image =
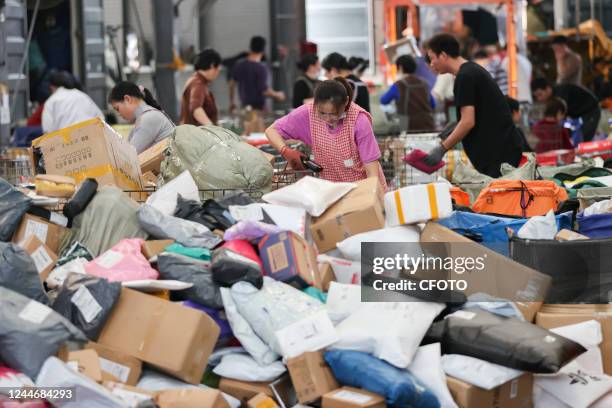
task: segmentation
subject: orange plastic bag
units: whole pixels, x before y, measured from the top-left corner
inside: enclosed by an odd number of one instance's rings
[[[492,182],[489,186],[482,191],[476,200],[472,208],[475,212],[524,217],[529,217],[546,214],[550,210],[556,211],[560,203],[568,198],[566,191],[552,181],[542,180],[530,181],[532,180],[498,180]]]
[[[451,198],[454,202],[457,205],[469,207],[471,203],[469,194],[461,189],[461,188],[454,186],[450,189]]]

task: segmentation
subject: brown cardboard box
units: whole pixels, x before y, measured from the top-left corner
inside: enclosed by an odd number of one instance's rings
[[[386,408],[385,400],[383,396],[360,389],[349,387],[343,387],[328,393],[323,396],[322,404],[322,408]]]
[[[46,174],[64,175],[73,177],[78,184],[86,178],[91,177],[96,179],[100,185],[113,184],[125,190],[142,190],[141,174],[136,151],[127,140],[123,139],[107,124],[99,118],[94,118],[42,136],[32,142],[32,147],[39,147],[45,162]]]
[[[136,402],[153,401],[157,393],[152,392],[113,381],[104,381],[102,385],[106,388],[111,391],[112,394],[121,399],[127,401],[132,401]]]
[[[299,356],[288,360],[287,365],[290,376],[297,395],[298,401],[302,404],[307,404],[317,400],[327,393],[340,387],[330,369],[325,362],[323,358],[322,352],[307,352]]]
[[[274,400],[270,397],[262,393],[260,393],[248,401],[247,406],[249,408],[278,408],[278,406]]]
[[[142,369],[142,362],[136,358],[128,354],[122,352],[116,349],[92,342],[90,342],[84,347],[87,349],[91,349],[96,351],[98,355],[101,369],[102,369],[103,373],[107,373],[116,378],[118,382],[124,383],[130,385],[136,385],[140,377]]]
[[[50,249],[53,253],[58,253],[61,242],[69,230],[66,228],[39,217],[25,213],[19,226],[13,237],[13,242],[17,244],[21,244],[29,237],[34,235]]]
[[[98,355],[95,350],[81,350],[77,351],[68,352],[68,357],[66,363],[74,368],[78,368],[78,372],[86,376],[96,382],[101,383],[103,379],[101,367],[99,362]]]
[[[159,408],[229,408],[229,404],[225,400],[220,391],[212,389],[192,389],[177,389],[165,390],[158,393],[155,399],[155,401]]]
[[[238,399],[244,404],[257,395],[261,393],[277,400],[280,398],[285,405],[291,401],[292,385],[288,375],[285,375],[270,383],[262,382],[247,382],[235,380],[227,378],[222,378],[219,383],[219,390],[228,394]]]
[[[328,292],[330,283],[336,280],[331,264],[327,262],[318,264],[318,274],[319,278],[315,282],[315,287],[324,292]]]
[[[589,237],[585,236],[574,231],[572,231],[567,229],[563,229],[557,233],[555,237],[555,240],[560,241],[565,241],[582,240],[589,239]]]
[[[142,246],[141,250],[143,254],[147,260],[161,253],[168,246],[173,244],[175,242],[172,240],[152,240],[150,241],[145,241]]]
[[[319,217],[313,220],[311,227],[313,239],[320,253],[325,253],[335,248],[337,243],[353,235],[360,233],[383,228],[385,224],[383,199],[384,195],[377,178],[370,178],[357,182],[357,187],[329,208]]]
[[[596,320],[601,324],[603,341],[599,346],[601,350],[604,368],[604,372],[609,375],[612,375],[612,305],[608,304],[566,304],[550,305],[546,304],[538,311],[535,323],[539,326],[549,329],[569,325],[575,324],[590,320]]]
[[[533,393],[533,375],[530,373],[526,373],[519,377],[491,390],[485,390],[457,379],[453,377],[447,376],[447,385],[455,401],[460,408],[529,408],[533,407],[532,395]]]
[[[207,315],[197,310],[129,289],[123,288],[120,297],[104,327],[98,339],[98,343],[111,347],[135,357],[156,367],[162,371],[192,384],[199,384],[206,367],[208,359],[220,334],[219,326]]]
[[[35,235],[30,235],[21,245],[24,250],[30,255],[34,262],[36,269],[39,274],[41,281],[44,282],[55,265],[57,261],[58,257],[51,249],[38,239]]]
[[[551,277],[534,270],[496,252],[476,243],[457,233],[434,222],[428,222],[421,234],[420,241],[424,243],[467,243],[471,245],[451,246],[447,244],[445,256],[481,257],[486,254],[486,271],[491,273],[464,273],[461,278],[466,281],[468,286],[464,293],[469,296],[474,293],[482,292],[497,297],[508,299],[514,301],[525,317],[531,323],[542,304],[551,285]]]
[[[166,138],[144,151],[138,155],[138,160],[140,167],[142,173],[153,172],[153,174],[158,175],[160,171],[161,164],[164,159],[166,155],[166,151],[170,144],[170,138]]]

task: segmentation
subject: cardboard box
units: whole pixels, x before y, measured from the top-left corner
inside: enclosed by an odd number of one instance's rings
[[[533,407],[533,375],[530,373],[526,373],[519,377],[491,390],[485,390],[457,379],[453,377],[447,376],[447,384],[454,400],[460,408],[529,408]]]
[[[141,250],[146,259],[148,260],[158,255],[163,252],[166,247],[171,245],[175,242],[172,240],[153,240],[149,241],[145,241],[142,246]]]
[[[292,385],[288,375],[283,375],[278,379],[270,383],[262,382],[247,382],[235,380],[227,378],[222,378],[219,383],[219,390],[232,396],[240,400],[243,404],[247,404],[249,400],[259,394],[263,394],[274,399],[282,406],[292,406]]]
[[[144,151],[138,155],[138,160],[140,167],[142,173],[152,172],[153,174],[158,175],[160,171],[161,164],[166,156],[166,152],[170,144],[170,138],[166,138]]]
[[[336,244],[349,237],[356,234],[383,228],[385,223],[383,199],[384,195],[377,178],[370,178],[357,182],[357,187],[329,208],[319,217],[313,220],[311,227],[312,237],[320,253],[324,253],[336,248]]]
[[[313,247],[303,238],[295,232],[290,231],[266,236],[261,240],[258,246],[261,259],[265,270],[269,276],[277,280],[294,285],[300,288],[310,286],[314,286],[319,277],[317,258]]]
[[[149,401],[153,401],[157,393],[152,392],[142,389],[123,384],[118,382],[110,381],[104,381],[102,385],[106,388],[115,396],[126,402],[131,406],[135,406],[139,403]]]
[[[95,350],[81,350],[77,351],[68,352],[67,365],[96,382],[101,383],[103,379],[101,367],[99,362],[98,355]]]
[[[270,397],[262,393],[260,393],[248,401],[247,406],[249,408],[278,408],[278,406],[274,400]]]
[[[317,400],[332,390],[336,390],[339,386],[331,370],[324,360],[322,352],[307,352],[299,356],[288,360],[287,363],[289,374],[296,392],[299,403],[306,404]]]
[[[323,396],[322,404],[322,408],[386,408],[385,398],[383,396],[360,389],[349,387],[344,387],[328,393]]]
[[[35,236],[53,252],[58,254],[60,245],[64,237],[69,231],[67,228],[61,226],[39,217],[26,213],[22,218],[21,222],[13,237],[13,242],[22,246],[26,239],[31,236]]]
[[[585,236],[574,231],[573,231],[566,229],[562,229],[562,230],[558,232],[555,236],[555,240],[560,241],[564,241],[585,240],[590,238],[586,236]]]
[[[550,305],[546,304],[538,311],[535,323],[539,326],[548,329],[575,324],[590,320],[596,320],[601,324],[603,340],[599,346],[602,354],[604,372],[609,375],[612,375],[612,305],[608,304],[566,304]]]
[[[122,352],[116,349],[92,342],[89,342],[84,348],[94,350],[97,352],[102,371],[116,378],[118,382],[124,383],[130,385],[136,385],[139,381],[142,370],[142,362],[136,358],[128,354]]]
[[[209,358],[220,334],[220,328],[209,316],[200,311],[129,289],[123,288],[120,297],[104,327],[98,339],[98,343],[131,355],[152,365],[162,371],[189,383],[199,384],[201,380]]]
[[[46,245],[38,239],[35,235],[30,235],[21,245],[24,250],[30,255],[34,262],[36,269],[39,274],[41,281],[44,282],[55,265],[58,258],[56,254]]]
[[[45,162],[46,174],[64,175],[73,177],[78,184],[86,178],[91,177],[96,179],[100,185],[113,184],[125,190],[142,190],[141,174],[136,151],[127,140],[123,139],[107,124],[99,118],[94,118],[42,136],[32,141],[32,146],[40,148]]]
[[[318,271],[319,279],[315,280],[315,287],[324,292],[328,292],[329,288],[331,282],[336,281],[336,278],[332,268],[331,263],[325,262],[318,264]]]
[[[435,222],[428,222],[422,232],[419,240],[423,243],[467,243],[471,245],[446,245],[446,253],[439,256],[464,257],[479,257],[486,256],[485,270],[481,272],[465,273],[460,277],[467,282],[467,289],[463,292],[468,296],[474,293],[482,292],[493,296],[507,299],[515,302],[527,321],[531,322],[545,299],[552,281],[551,277],[534,270],[477,243]]]
[[[165,390],[158,393],[155,399],[155,401],[159,408],[229,408],[229,404],[225,400],[220,391],[212,389],[198,389],[190,388],[188,389],[177,389]]]

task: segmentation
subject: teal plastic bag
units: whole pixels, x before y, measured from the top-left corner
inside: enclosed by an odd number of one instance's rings
[[[206,248],[186,247],[178,243],[174,243],[167,247],[166,247],[164,251],[178,254],[203,261],[211,261],[212,256],[210,250]]]

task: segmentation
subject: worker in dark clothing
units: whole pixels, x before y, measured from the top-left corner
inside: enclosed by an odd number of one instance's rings
[[[538,102],[545,103],[554,97],[558,97],[564,100],[567,106],[567,116],[577,120],[579,117],[582,121],[582,133],[584,142],[592,140],[596,132],[601,116],[601,109],[597,97],[589,90],[581,86],[566,83],[552,86],[545,78],[537,78],[532,81],[531,86],[534,98]]]
[[[353,89],[353,97],[352,101],[368,112],[370,112],[369,92],[366,84],[352,72],[351,67],[345,57],[338,53],[331,53],[322,60],[322,66],[325,71],[325,75],[329,80],[339,77],[344,77]]]
[[[454,91],[455,103],[457,107],[459,120],[453,131],[423,159],[424,163],[433,167],[441,161],[446,151],[461,141],[471,162],[479,172],[496,178],[500,176],[500,167],[503,162],[517,167],[521,158],[521,144],[506,99],[492,77],[484,68],[473,62],[469,62],[460,56],[460,46],[456,38],[449,34],[438,34],[429,41],[427,53],[433,70],[440,74],[449,73],[455,75]]]
[[[294,84],[292,103],[293,108],[297,108],[305,103],[311,102],[313,100],[314,90],[319,81],[317,81],[321,70],[321,66],[316,54],[305,54],[297,64],[298,69],[300,69],[303,74],[298,76]]]

